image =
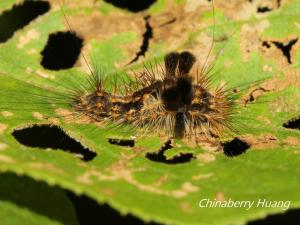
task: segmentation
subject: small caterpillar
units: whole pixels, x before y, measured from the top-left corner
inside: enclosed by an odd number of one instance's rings
[[[224,85],[220,85],[213,91],[210,86],[210,78],[202,71],[195,74],[190,72],[192,67],[196,61],[195,56],[191,53],[186,51],[181,53],[175,52],[167,54],[164,59],[164,67],[160,70],[146,70],[142,73],[136,76],[136,81],[126,86],[126,93],[122,95],[117,93],[111,93],[106,90],[103,79],[94,73],[91,83],[93,89],[92,92],[81,92],[74,100],[72,104],[73,109],[77,112],[85,115],[98,122],[108,120],[118,124],[124,123],[133,125],[135,127],[157,132],[161,132],[175,138],[180,138],[204,135],[207,137],[219,137],[224,130],[230,130],[231,126],[229,119],[232,113],[234,101],[226,90]]]

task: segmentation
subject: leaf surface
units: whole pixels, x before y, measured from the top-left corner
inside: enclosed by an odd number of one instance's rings
[[[82,70],[88,70],[82,58],[77,63],[78,68],[56,72],[43,69],[40,65],[41,58],[40,54],[47,42],[48,34],[67,29],[59,7],[53,7],[49,13],[40,17],[18,32],[8,41],[0,45],[0,170],[25,175],[34,179],[57,185],[76,193],[83,193],[100,202],[106,202],[122,213],[130,213],[146,221],[153,221],[169,224],[195,224],[199,225],[216,224],[244,224],[250,220],[264,217],[269,214],[282,213],[282,208],[253,207],[248,210],[244,208],[199,208],[200,199],[246,201],[258,201],[259,199],[291,201],[290,209],[300,207],[299,184],[300,144],[299,129],[285,129],[282,125],[291,119],[299,116],[300,107],[299,70],[299,42],[295,44],[291,51],[292,64],[288,64],[284,55],[272,42],[286,42],[300,35],[298,16],[300,12],[299,1],[289,1],[279,8],[263,15],[256,14],[250,10],[243,13],[247,16],[236,15],[222,3],[215,3],[215,26],[210,4],[205,4],[198,8],[187,1],[159,1],[149,9],[154,35],[144,58],[127,67],[125,65],[133,59],[140,47],[145,26],[142,14],[131,14],[101,1],[96,8],[90,3],[78,8],[67,5],[65,13],[78,31],[85,39],[85,52],[90,50],[86,57],[91,62],[93,60],[109,74],[133,70],[139,71],[143,64],[162,62],[163,56],[168,52],[178,50],[190,50],[198,56],[200,64],[205,62],[212,38],[212,32],[215,28],[215,41],[211,55],[217,56],[213,63],[214,85],[220,82],[227,82],[229,88],[241,88],[241,99],[247,99],[254,90],[261,87],[265,90],[252,102],[239,105],[237,117],[233,122],[241,128],[237,136],[252,146],[244,153],[236,157],[227,157],[221,152],[214,152],[207,145],[193,146],[184,142],[176,142],[173,148],[164,153],[168,159],[183,152],[192,152],[195,158],[189,162],[180,164],[168,164],[149,160],[145,155],[149,152],[158,151],[167,139],[156,134],[138,137],[134,148],[110,145],[107,138],[123,138],[128,139],[132,136],[138,136],[140,132],[127,127],[115,129],[79,122],[74,118],[69,119],[60,116],[62,109],[71,111],[68,100],[68,88],[75,88],[84,83],[87,76]],[[93,160],[86,162],[67,152],[50,149],[46,150],[21,145],[12,135],[12,130],[40,123],[56,123],[70,136],[98,154]],[[93,25],[79,26],[79,18],[88,21],[92,18],[97,21],[104,21],[97,31]],[[166,13],[177,16],[176,23],[160,27],[163,22],[167,22]],[[4,212],[8,215],[20,209],[10,203],[5,203]],[[101,29],[108,23],[119,32]],[[264,41],[270,45],[269,49],[263,45]],[[39,35],[31,36],[32,29]],[[27,216],[27,212],[20,210],[22,215]]]

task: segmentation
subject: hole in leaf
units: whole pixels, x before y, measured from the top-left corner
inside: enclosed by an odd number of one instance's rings
[[[5,11],[0,15],[0,25],[1,29],[0,36],[0,43],[5,42],[10,38],[12,37],[15,32],[19,29],[20,29],[29,24],[29,23],[40,15],[44,14],[50,10],[50,5],[48,2],[44,1],[24,1],[23,3],[19,4],[13,6],[12,9]]]
[[[71,201],[73,202],[80,225],[97,225],[101,224],[118,225],[160,225],[152,222],[150,223],[146,223],[134,216],[130,214],[125,215],[121,215],[118,211],[112,208],[108,204],[99,205],[95,200],[91,199],[84,195],[78,196],[68,191],[68,195]]]
[[[269,92],[269,90],[267,90],[261,87],[260,87],[258,88],[257,88],[252,91],[251,92],[247,98],[246,100],[245,98],[245,104],[250,103],[248,102],[253,102],[261,96],[266,92]]]
[[[89,149],[84,147],[77,141],[65,133],[62,129],[57,126],[53,125],[34,125],[31,127],[29,127],[18,130],[14,130],[12,134],[17,141],[22,144],[31,147],[36,147],[44,149],[49,148],[54,149],[61,150],[78,155],[79,155],[81,159],[85,161],[89,161],[93,159],[97,154]]]
[[[166,150],[173,148],[173,147],[171,144],[171,140],[169,140],[163,145],[161,149],[156,152],[147,153],[145,157],[152,161],[165,163],[168,164],[176,164],[190,162],[194,157],[192,153],[180,153],[176,155],[172,158],[168,159],[167,158],[164,154]]]
[[[272,8],[270,8],[267,6],[261,6],[257,8],[257,13],[264,13],[272,11]]]
[[[267,41],[263,41],[262,43],[262,47],[263,46],[267,48],[270,48],[271,46]]]
[[[113,5],[116,7],[123,8],[121,9],[126,9],[129,11],[133,12],[137,12],[145,10],[149,8],[152,4],[156,2],[156,0],[104,0],[104,1]]]
[[[112,144],[121,146],[134,147],[135,143],[135,141],[133,140],[119,139],[113,138],[109,138],[108,141],[111,145]]]
[[[79,56],[81,49],[83,45],[83,40],[79,37],[73,32],[67,31],[69,32],[59,32],[51,34],[49,36],[47,44],[41,53],[42,57],[41,65],[45,68],[51,70],[56,70],[65,69],[73,67],[77,60]]]
[[[281,50],[284,55],[287,59],[287,60],[289,64],[293,63],[291,61],[291,56],[290,52],[293,46],[298,40],[297,38],[295,39],[290,40],[287,44],[285,44],[281,42],[274,41],[272,42],[277,48]]]
[[[146,30],[144,34],[143,35],[143,42],[140,48],[139,52],[137,52],[136,57],[127,64],[127,65],[132,64],[132,63],[137,61],[138,60],[140,56],[145,56],[145,54],[147,51],[149,46],[149,42],[150,40],[153,36],[153,30],[149,22],[150,16],[149,16],[144,17],[144,18],[146,25]]]
[[[290,120],[283,124],[283,127],[291,129],[296,129],[300,130],[300,115],[298,118],[294,118]]]
[[[241,154],[246,152],[246,150],[250,148],[250,145],[247,143],[237,138],[234,138],[233,140],[226,142],[222,143],[223,151],[226,156],[232,157],[237,156]]]

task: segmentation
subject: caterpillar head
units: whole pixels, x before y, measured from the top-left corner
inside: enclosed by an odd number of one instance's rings
[[[213,92],[209,86],[209,80],[206,74],[193,74],[190,72],[192,67],[196,61],[195,56],[188,52],[176,53],[166,54],[164,72],[162,78],[152,83],[151,93],[148,92],[144,97],[144,103],[141,109],[141,116],[135,124],[142,126],[149,124],[156,130],[161,131],[174,137],[179,138],[204,135],[208,137],[220,135],[223,130],[230,128],[229,119],[233,103],[228,96],[228,94],[225,90],[224,85],[221,85]]]

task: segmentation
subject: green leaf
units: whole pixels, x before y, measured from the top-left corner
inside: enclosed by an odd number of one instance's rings
[[[146,221],[153,221],[169,224],[195,224],[199,225],[216,224],[244,224],[250,220],[264,217],[269,214],[282,213],[283,208],[253,207],[247,211],[244,207],[220,208],[199,208],[200,199],[246,201],[259,201],[259,199],[291,201],[290,208],[300,208],[299,188],[300,182],[299,130],[283,128],[283,123],[299,116],[300,107],[299,70],[299,40],[291,50],[292,64],[288,64],[280,49],[276,48],[274,41],[285,42],[300,35],[298,16],[300,12],[299,1],[288,1],[281,7],[263,15],[255,14],[249,2],[247,10],[243,15],[242,6],[239,14],[222,4],[216,2],[215,15],[215,27],[210,4],[197,7],[188,2],[178,1],[180,4],[165,0],[158,2],[150,8],[152,26],[154,34],[145,58],[141,57],[134,65],[124,66],[134,58],[140,47],[145,29],[143,15],[125,12],[101,1],[98,8],[91,4],[78,8],[67,7],[65,13],[74,27],[85,39],[85,44],[90,50],[86,57],[90,62],[89,53],[108,74],[133,70],[139,71],[143,63],[160,62],[167,52],[178,50],[189,50],[195,53],[203,65],[215,30],[215,41],[211,55],[218,56],[214,62],[214,85],[225,80],[230,88],[236,87],[241,89],[241,99],[246,99],[255,88],[263,87],[265,91],[254,101],[238,106],[238,114],[233,123],[241,128],[237,136],[251,145],[245,154],[234,157],[227,157],[221,152],[215,152],[206,145],[193,146],[185,142],[177,142],[172,149],[166,151],[165,156],[170,159],[180,153],[193,152],[195,159],[183,164],[167,164],[149,160],[145,155],[149,152],[157,151],[168,138],[153,134],[140,137],[140,132],[130,128],[114,129],[76,121],[76,118],[63,118],[61,111],[70,110],[68,89],[84,84],[87,75],[78,68],[56,72],[43,69],[39,63],[41,59],[40,54],[47,42],[48,34],[67,29],[59,7],[54,8],[47,14],[40,17],[18,32],[8,41],[0,46],[0,171],[23,174],[33,179],[62,187],[78,194],[83,193],[101,203],[107,203],[124,214],[130,213]],[[69,135],[97,153],[97,157],[87,163],[69,153],[51,149],[45,150],[25,146],[19,143],[12,135],[13,130],[41,123],[56,123]],[[137,135],[136,145],[132,148],[112,145],[106,139],[111,138],[129,138]],[[20,208],[10,202],[6,202],[3,211],[9,216],[12,211],[30,219],[33,213]],[[88,23],[84,27],[77,22],[86,18],[102,22],[100,26],[116,28],[105,31],[100,27],[101,32]],[[177,18],[174,24],[160,26],[174,17],[165,19],[167,13]],[[37,190],[30,195],[34,199],[42,193]],[[3,175],[2,181],[6,181],[13,187],[13,182]],[[263,48],[263,40],[270,44],[270,48]],[[78,66],[84,67],[84,61],[79,59]],[[42,219],[51,221],[47,213]],[[8,188],[1,187],[0,191],[6,193]]]
[[[18,175],[10,173],[2,173],[0,176],[1,181],[0,184],[0,211],[1,223],[7,225],[21,224],[28,225],[40,224],[51,225],[65,224],[74,225],[78,224],[74,208],[70,201],[63,190],[57,187],[50,187],[43,182],[37,182],[28,177],[18,177]]]

